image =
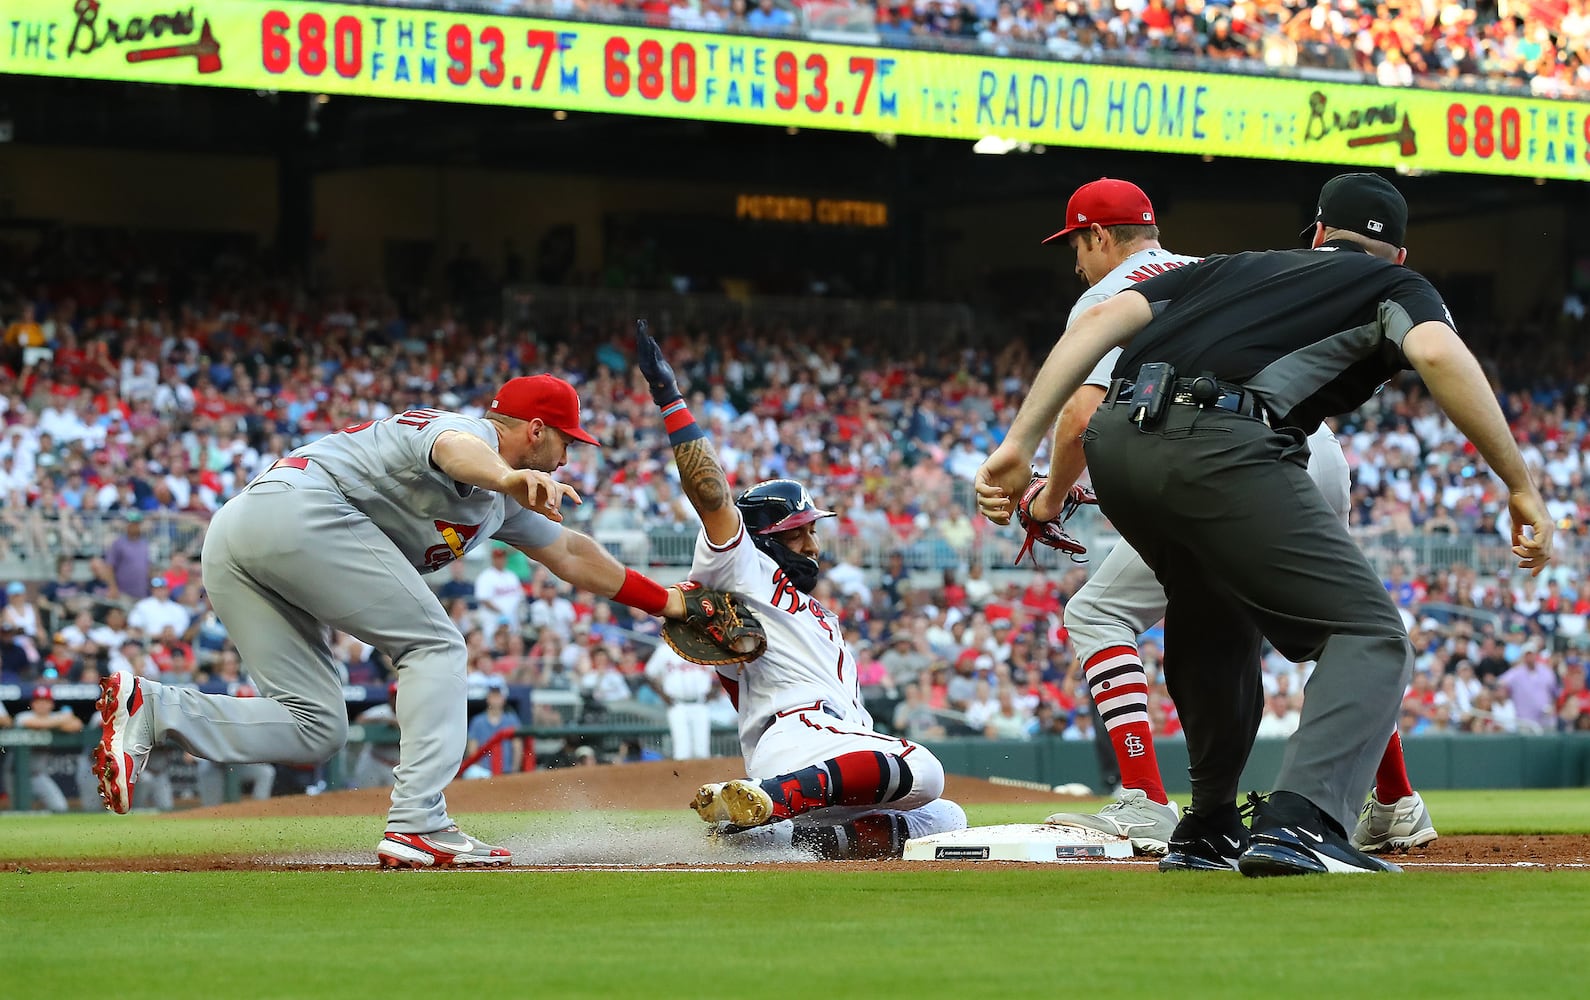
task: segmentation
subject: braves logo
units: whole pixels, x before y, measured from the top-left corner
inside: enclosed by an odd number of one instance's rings
[[[444,521],[437,518],[433,523],[443,540],[441,544],[431,546],[425,552],[424,563],[427,568],[434,570],[462,557],[470,542],[476,537],[480,528],[479,524],[471,525]]]
[[[827,634],[830,640],[836,642],[841,641],[829,621],[830,615],[815,598],[803,599],[800,591],[780,568],[773,573],[774,593],[769,603],[793,616],[803,611],[809,612],[819,625]]]

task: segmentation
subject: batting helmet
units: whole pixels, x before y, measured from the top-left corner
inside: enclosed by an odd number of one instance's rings
[[[800,527],[822,518],[835,516],[834,512],[817,508],[803,484],[790,479],[776,479],[758,483],[737,498],[736,503],[748,528],[754,535],[765,536]]]
[[[735,502],[755,545],[774,560],[799,590],[810,594],[817,581],[819,566],[817,561],[792,550],[775,539],[776,534],[804,526],[822,518],[835,516],[834,512],[818,508],[803,485],[793,480],[777,479],[759,483],[747,490]]]

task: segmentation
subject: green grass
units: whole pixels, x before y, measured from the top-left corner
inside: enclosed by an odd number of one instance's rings
[[[1411,871],[1400,877],[1247,880],[1236,876],[1162,876],[1149,869],[959,867],[883,873],[838,865],[828,870],[397,873],[265,871],[144,874],[19,873],[28,858],[203,852],[367,852],[380,828],[380,817],[247,821],[77,816],[0,819],[0,959],[6,996],[247,997],[880,996],[1012,998],[1085,990],[1123,996],[1277,997],[1387,993],[1402,997],[1576,995],[1582,978],[1583,916],[1590,911],[1590,871]],[[1427,796],[1441,832],[1590,832],[1590,791],[1438,792]],[[471,828],[489,837],[532,838],[570,820],[569,814],[471,816]],[[970,810],[977,824],[1033,821],[1034,807],[998,806]],[[654,813],[621,815],[613,822],[664,828],[681,817]]]

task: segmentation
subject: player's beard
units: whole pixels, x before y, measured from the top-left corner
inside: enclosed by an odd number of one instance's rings
[[[753,539],[775,562],[794,586],[803,593],[810,594],[818,581],[820,566],[817,560],[797,552],[780,542],[766,536],[758,536]]]

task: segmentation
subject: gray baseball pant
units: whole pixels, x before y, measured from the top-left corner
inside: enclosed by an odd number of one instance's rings
[[[396,711],[401,729],[400,757],[386,829],[397,832],[429,833],[451,825],[443,794],[461,762],[466,742],[465,650],[463,640],[426,584],[393,543],[312,466],[307,470],[276,469],[223,506],[210,522],[201,560],[206,591],[262,698],[235,698],[144,682],[145,705],[153,709],[154,741],[169,740],[196,756],[221,764],[258,763],[310,764],[323,762],[343,748],[348,732],[347,709],[325,626],[349,633],[381,650],[397,668],[399,689]]]
[[[1300,727],[1289,742],[1275,787],[1305,796],[1347,831],[1370,787],[1412,667],[1411,648],[1400,617],[1377,576],[1307,473],[1304,441],[1228,411],[1170,405],[1160,426],[1144,433],[1128,420],[1128,406],[1100,407],[1083,439],[1102,509],[1153,570],[1166,593],[1166,680],[1186,730],[1195,811],[1232,802],[1253,736],[1243,722],[1256,719],[1263,700],[1257,665],[1260,631],[1290,660],[1317,659],[1306,693]]]

